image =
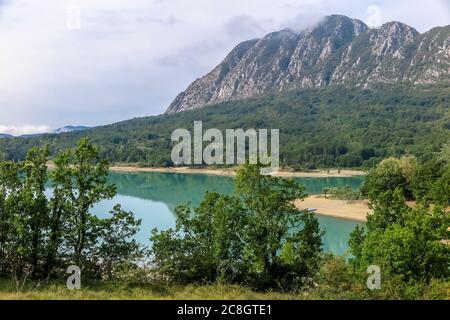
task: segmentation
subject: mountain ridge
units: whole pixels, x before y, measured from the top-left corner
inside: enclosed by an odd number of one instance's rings
[[[327,17],[315,27],[297,33],[288,29],[270,33],[263,38],[245,41],[237,45],[217,67],[203,77],[196,80],[184,91],[177,96],[166,111],[167,114],[199,108],[218,103],[254,97],[272,90],[282,91],[287,89],[314,88],[332,85],[343,85],[353,87],[367,88],[380,84],[402,84],[406,83],[414,85],[431,84],[450,79],[450,26],[436,27],[422,34],[412,27],[397,21],[388,22],[373,30],[359,20],[339,15],[333,15]]]
[[[53,133],[64,133],[76,131],[81,131],[91,128],[87,126],[78,126],[69,125],[53,130],[52,134]]]
[[[15,136],[9,135],[11,134],[0,133],[0,139],[5,139],[12,138]]]
[[[98,147],[101,156],[113,163],[132,163],[140,166],[161,167],[173,166],[171,159],[172,148],[177,143],[170,141],[173,130],[184,128],[193,133],[193,121],[202,121],[204,130],[215,128],[223,132],[230,128],[253,128],[278,129],[280,133],[280,160],[282,165],[308,168],[370,168],[383,159],[393,156],[413,155],[420,159],[428,159],[450,141],[450,115],[448,111],[450,83],[419,86],[415,88],[407,86],[385,86],[363,90],[339,86],[298,89],[270,93],[247,99],[222,103],[208,107],[173,114],[144,117],[121,121],[113,124],[62,134],[49,134],[28,138],[0,139],[0,157],[9,160],[23,160],[31,147],[49,145],[52,156],[65,149],[75,147],[79,139],[85,137]]]

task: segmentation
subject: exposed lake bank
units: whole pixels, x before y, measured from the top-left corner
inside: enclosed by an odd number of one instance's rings
[[[120,164],[115,164],[110,166],[110,171],[121,172],[163,172],[172,173],[195,174],[200,174],[224,176],[235,176],[238,167],[228,168],[202,168],[180,167],[162,168],[142,167]],[[363,171],[355,170],[345,170],[332,169],[328,170],[323,170],[301,171],[295,172],[282,170],[272,175],[279,177],[309,177],[313,178],[340,177],[346,177],[363,176],[367,173]]]
[[[367,219],[367,214],[371,214],[372,210],[369,208],[367,200],[354,200],[350,201],[346,200],[340,200],[325,198],[321,196],[316,195],[305,198],[303,201],[298,199],[295,203],[296,206],[301,209],[314,209],[318,214],[333,217],[357,221],[361,221],[365,222]]]

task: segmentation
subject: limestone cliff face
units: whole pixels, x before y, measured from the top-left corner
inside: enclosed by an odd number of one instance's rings
[[[166,112],[171,113],[194,109],[221,102],[252,97],[269,91],[296,88],[318,87],[330,85],[345,85],[366,88],[376,84],[396,84],[400,83],[421,84],[430,84],[442,81],[450,80],[450,26],[435,28],[425,33],[421,34],[411,27],[399,22],[388,22],[378,29],[370,29],[363,22],[343,16],[335,15],[325,18],[319,25],[299,33],[287,30],[271,33],[263,38],[244,42],[235,47],[217,67],[205,76],[195,81],[183,92],[176,97]]]

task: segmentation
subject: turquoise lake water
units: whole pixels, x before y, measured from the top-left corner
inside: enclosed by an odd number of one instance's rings
[[[110,173],[109,181],[117,185],[118,195],[112,200],[104,201],[93,208],[93,213],[101,217],[106,217],[108,212],[115,204],[120,203],[125,210],[133,212],[137,218],[142,219],[141,229],[136,238],[140,242],[146,245],[150,244],[149,239],[150,233],[153,228],[164,230],[175,226],[175,207],[180,204],[189,203],[194,206],[198,205],[206,191],[213,191],[221,193],[233,193],[233,180],[229,177],[211,176],[205,175],[170,173],[158,173]],[[324,251],[339,254],[344,254],[348,248],[347,243],[349,234],[359,222],[318,215],[321,228],[325,230],[326,234],[323,240],[324,246]],[[321,192],[324,187],[350,186],[357,189],[363,182],[363,177],[352,177],[350,178],[296,178],[298,182],[304,185],[308,194],[316,194]]]

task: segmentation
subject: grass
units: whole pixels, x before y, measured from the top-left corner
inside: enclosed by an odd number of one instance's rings
[[[135,285],[119,282],[90,281],[82,284],[82,290],[68,290],[64,281],[55,281],[36,283],[29,282],[21,292],[17,292],[14,285],[10,279],[0,279],[0,300],[230,300],[295,300],[303,298],[300,295],[271,292],[264,293],[256,292],[244,287],[239,286],[221,285],[220,284],[200,286],[194,285],[171,285],[163,284]]]
[[[373,300],[416,300],[450,300],[450,282],[443,280],[433,280],[429,285],[404,287],[403,283],[387,281],[383,284],[384,290],[372,292],[367,291],[363,284],[355,283],[349,288],[344,290],[322,285],[318,290],[307,293],[294,294],[275,292],[256,292],[244,286],[215,284],[211,285],[181,285],[161,283],[133,285],[125,282],[107,281],[82,281],[82,290],[68,290],[63,280],[34,283],[29,281],[21,292],[17,292],[14,284],[10,279],[0,278],[0,300],[355,300]]]

